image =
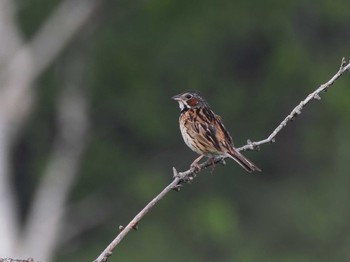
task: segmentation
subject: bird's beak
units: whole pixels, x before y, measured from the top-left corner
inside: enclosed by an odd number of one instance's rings
[[[176,95],[170,98],[173,100],[178,101],[182,100],[181,99],[181,96],[180,95]]]

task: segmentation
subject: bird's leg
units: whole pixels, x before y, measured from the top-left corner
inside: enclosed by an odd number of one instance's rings
[[[201,168],[199,164],[198,163],[204,156],[205,155],[201,155],[196,159],[195,159],[191,165],[191,170],[192,168],[195,173],[196,173],[200,172]]]
[[[212,174],[214,170],[216,165],[215,160],[215,158],[214,157],[210,157],[209,160],[211,164],[211,172]]]

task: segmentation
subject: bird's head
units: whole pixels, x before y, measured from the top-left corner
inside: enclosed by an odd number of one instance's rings
[[[207,102],[196,92],[192,91],[190,92],[184,92],[184,93],[173,96],[172,99],[178,102],[181,111],[187,110],[193,108],[201,108],[207,106]]]

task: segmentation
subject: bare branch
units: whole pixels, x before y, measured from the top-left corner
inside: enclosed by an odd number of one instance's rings
[[[195,178],[196,174],[193,169],[182,172],[177,172],[175,168],[173,168],[173,172],[174,180],[138,213],[129,223],[126,227],[120,226],[121,232],[117,236],[98,257],[94,262],[103,262],[107,261],[108,257],[111,256],[114,249],[132,229],[137,229],[138,224],[143,217],[169,192],[173,190],[179,191],[182,185],[191,181]],[[325,91],[341,76],[346,72],[350,70],[350,63],[346,63],[344,58],[343,59],[339,71],[327,82],[311,93],[302,101],[292,111],[270,135],[264,140],[253,142],[248,141],[248,144],[237,149],[238,151],[247,150],[253,150],[264,144],[273,142],[276,136],[287,124],[290,121],[297,115],[301,114],[302,108],[312,100],[320,100],[319,94]],[[202,169],[213,165],[213,161],[206,161],[200,165]],[[225,159],[217,158],[214,163],[222,162]]]
[[[20,259],[4,258],[0,258],[0,262],[33,262],[35,261],[31,258],[25,259]]]
[[[259,148],[259,146],[264,144],[271,143],[275,142],[275,138],[280,131],[293,119],[300,114],[306,104],[313,100],[321,100],[320,93],[324,92],[342,75],[346,72],[350,70],[350,63],[346,64],[345,58],[343,58],[339,69],[337,73],[327,82],[323,84],[310,94],[294,108],[291,112],[280,124],[266,139],[259,141],[255,142],[247,141],[247,145],[238,148],[239,151],[253,150]]]

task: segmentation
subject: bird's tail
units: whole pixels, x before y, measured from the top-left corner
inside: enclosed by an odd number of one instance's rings
[[[249,160],[239,152],[235,150],[232,152],[230,152],[226,155],[231,158],[235,161],[248,172],[250,173],[254,171],[258,171],[261,172],[261,169],[254,164],[254,163]]]

